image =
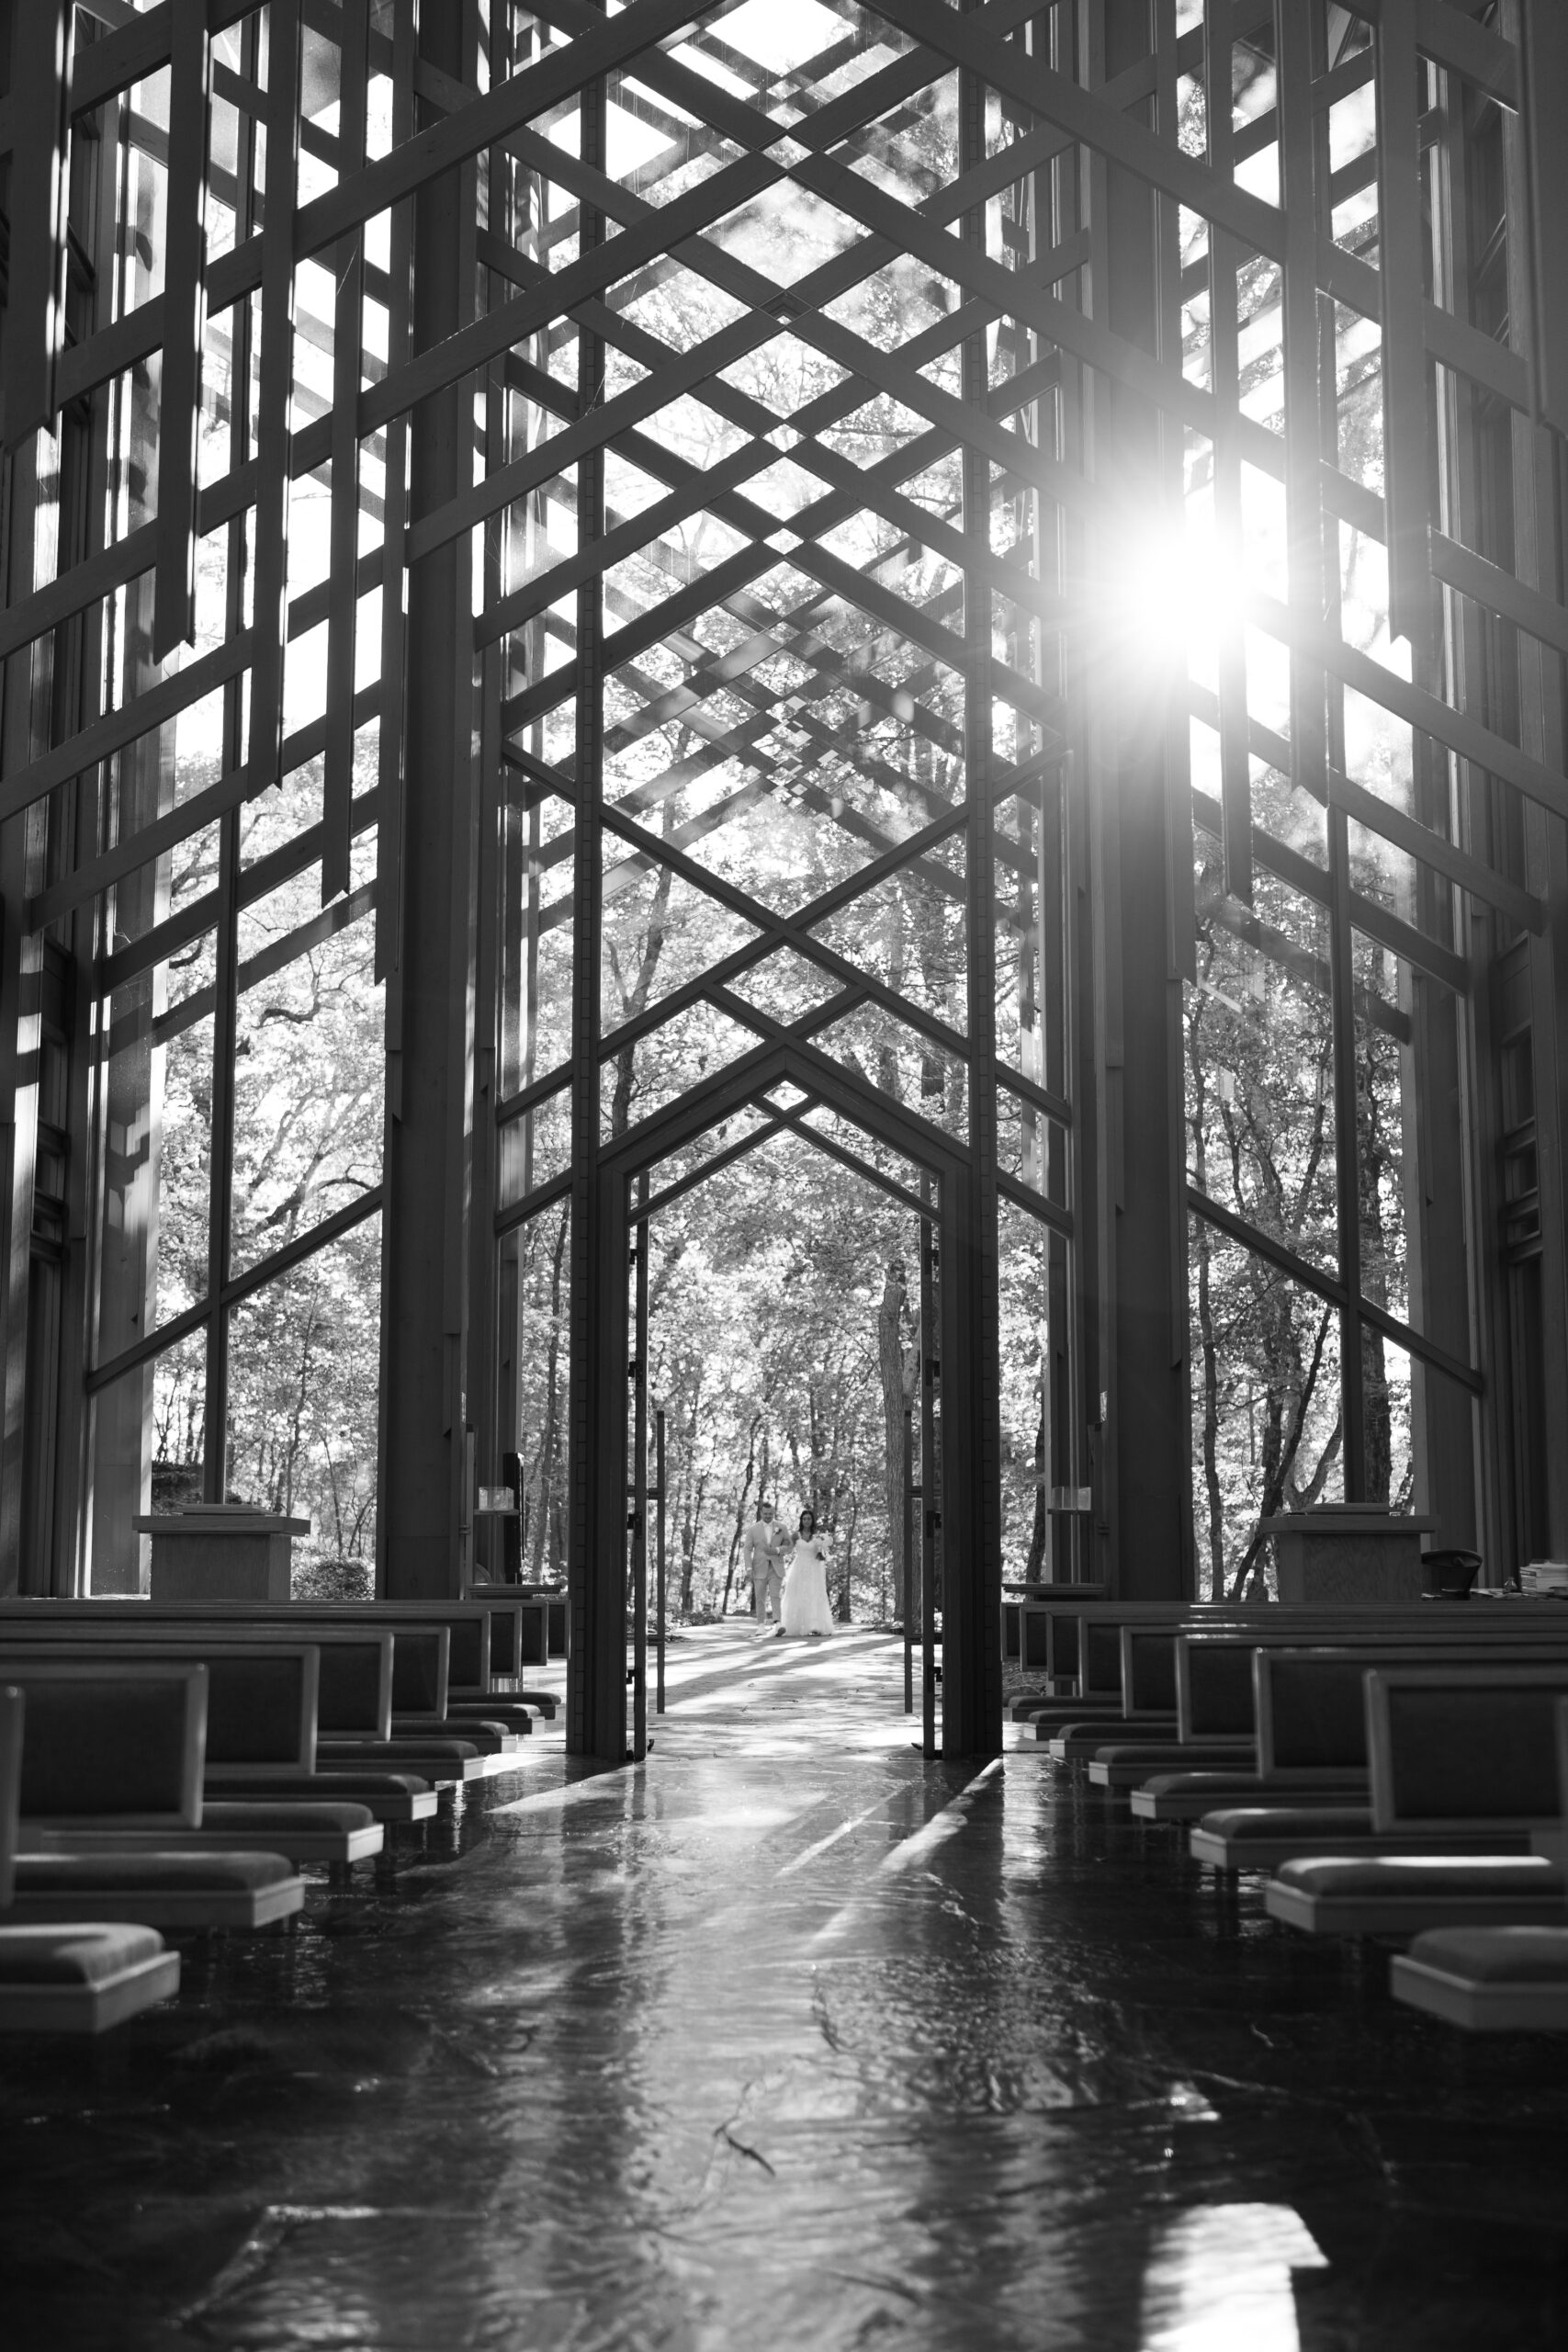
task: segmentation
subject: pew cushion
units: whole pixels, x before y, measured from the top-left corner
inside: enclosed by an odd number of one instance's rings
[[[1335,1855],[1371,1840],[1372,1817],[1370,1806],[1332,1805],[1320,1808],[1255,1805],[1222,1808],[1203,1814],[1190,1832],[1189,1849],[1195,1860],[1216,1868],[1272,1868],[1295,1854]]]
[[[1509,1927],[1434,1929],[1417,1939],[1408,1956],[1421,1964],[1471,1983],[1493,1985],[1551,1984],[1560,1986],[1568,1999],[1568,1924],[1562,1927]]]
[[[1304,1792],[1330,1804],[1371,1795],[1366,1774],[1325,1775],[1303,1792],[1301,1782],[1265,1781],[1255,1769],[1251,1773],[1213,1770],[1154,1774],[1132,1792],[1132,1807],[1136,1817],[1165,1821],[1196,1821],[1228,1805],[1301,1804]]]
[[[1470,2030],[1568,2030],[1568,1928],[1502,1927],[1482,1928],[1439,1928],[1417,1937],[1407,1953],[1395,1956],[1391,1970],[1391,1990],[1400,2001]]]
[[[208,1775],[204,1801],[205,1817],[211,1819],[213,1801],[257,1801],[345,1803],[364,1807],[378,1821],[413,1821],[426,1818],[437,1812],[437,1793],[427,1781],[411,1774],[358,1772],[346,1766],[339,1770],[321,1770],[311,1775],[283,1775],[263,1779],[248,1776],[230,1780],[220,1773]]]
[[[317,1860],[351,1862],[375,1856],[384,1849],[385,1834],[367,1805],[354,1802],[269,1799],[204,1801],[202,1827],[196,1835],[207,1839],[211,1847],[221,1849],[231,1838],[236,1849],[284,1855],[293,1861]]]
[[[17,1856],[12,1916],[19,1922],[121,1919],[158,1927],[254,1927],[301,1909],[305,1886],[283,1857],[274,1853],[25,1853]]]
[[[178,1991],[180,1955],[165,1950],[161,1937],[149,1928],[100,1921],[65,1928],[34,1925],[0,1927],[0,2030],[100,2032]]]
[[[269,1799],[254,1801],[204,1800],[202,1827],[209,1830],[276,1826],[282,1830],[321,1828],[350,1836],[374,1826],[374,1816],[367,1805],[358,1803],[312,1799],[296,1803]]]
[[[1405,1855],[1362,1859],[1305,1858],[1283,1862],[1265,1894],[1269,1916],[1309,1932],[1409,1935],[1430,1929],[1525,1922],[1556,1924],[1559,1914],[1568,1922],[1568,1885],[1563,1871],[1540,1856],[1487,1855],[1466,1857]]]
[[[163,1951],[163,1938],[154,1930],[141,1925],[96,1923],[63,1928],[32,1925],[8,1926],[0,1930],[0,1985],[28,1984],[87,1984],[100,1982],[126,1966],[151,1958]]]
[[[1201,1816],[1201,1826],[1212,1836],[1224,1838],[1244,1838],[1255,1836],[1288,1837],[1294,1834],[1371,1837],[1372,1817],[1370,1805],[1290,1806],[1252,1804],[1214,1810]]]

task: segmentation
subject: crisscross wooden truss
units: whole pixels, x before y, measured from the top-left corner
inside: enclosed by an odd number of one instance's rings
[[[592,1555],[590,1362],[618,1311],[594,1255],[599,1170],[750,1103],[753,1144],[795,1121],[913,1201],[912,1164],[967,1170],[976,1470],[958,1550],[997,1570],[997,1203],[1025,1211],[1061,1270],[1055,1345],[1073,1369],[1051,1482],[1097,1492],[1077,1568],[1147,1554],[1125,1363],[1130,1284],[1157,1275],[1177,1365],[1185,1351],[1185,1205],[1336,1311],[1351,1493],[1365,1327],[1482,1397],[1496,1342],[1480,1292],[1446,1312],[1436,1257],[1393,1311],[1360,1265],[1354,1040],[1369,1022],[1420,1060],[1421,988],[1470,1010],[1504,947],[1537,974],[1538,1094],[1554,1061],[1564,782],[1560,465],[1568,413],[1568,311],[1561,288],[1568,20],[1549,0],[733,0],[735,5],[231,0],[29,0],[13,11],[4,424],[12,460],[2,813],[32,846],[6,869],[13,1022],[48,925],[96,924],[86,962],[102,1002],[209,922],[228,944],[210,1001],[162,1020],[217,1019],[266,974],[232,947],[254,878],[232,862],[201,907],[105,926],[156,858],[317,761],[321,815],[268,864],[268,884],[320,865],[321,909],[261,960],[269,971],[374,910],[393,1126],[412,1121],[405,1053],[413,797],[447,795],[472,825],[466,1056],[466,1185],[446,1294],[481,1461],[508,1442],[494,1381],[496,1250],[550,1202],[573,1197],[577,1548]],[[1337,1250],[1308,1252],[1190,1182],[1171,1009],[1192,977],[1195,913],[1333,1004]],[[99,1390],[195,1331],[209,1333],[209,1426],[221,1427],[226,1316],[288,1261],[390,1199],[389,1178],[236,1276],[218,1148],[209,1296],[82,1368]],[[1231,582],[1207,671],[1149,641],[1129,579],[1201,492]],[[96,475],[73,529],[49,512],[62,417],[97,418],[157,354],[161,392],[140,506]],[[128,766],[219,695],[225,755],[201,788],[136,800]],[[1386,556],[1386,628],[1371,646],[1345,623],[1337,549],[1346,530]],[[1347,707],[1378,711],[1410,747],[1407,790],[1359,772]],[[1379,462],[1347,462],[1340,428],[1351,353],[1372,354]],[[109,159],[133,146],[167,166],[151,229],[120,217]],[[1512,527],[1499,534],[1467,449],[1478,417],[1505,446]],[[290,492],[310,477],[331,499],[324,557],[305,578]],[[409,712],[442,664],[456,692],[444,769]],[[973,1617],[960,1745],[980,1736],[992,1597]],[[650,921],[678,937],[651,989],[611,986]],[[1321,854],[1269,815],[1263,775],[1322,811]],[[1368,890],[1350,845],[1373,837],[1409,871],[1404,895]],[[228,550],[222,623],[197,613],[197,542]],[[1483,157],[1496,147],[1503,260],[1476,249]],[[318,707],[289,695],[297,647],[325,628]],[[1276,563],[1248,555],[1258,484],[1283,518]],[[1317,946],[1261,903],[1260,877],[1316,910]],[[130,692],[100,649],[140,625],[147,654]],[[210,473],[197,421],[227,402],[229,462]],[[1139,1032],[1167,1070],[1157,1102],[1131,1080]],[[150,233],[142,300],[110,257]],[[1497,807],[1523,809],[1523,858],[1501,854]],[[1382,988],[1355,965],[1359,937],[1405,979]],[[91,223],[79,198],[88,143],[105,159]],[[1562,1192],[1542,1137],[1542,1227]],[[1476,1148],[1462,1118],[1432,1163]],[[1144,1164],[1167,1204],[1137,1205]]]

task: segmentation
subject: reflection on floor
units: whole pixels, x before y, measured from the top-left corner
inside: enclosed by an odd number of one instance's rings
[[[1381,1951],[1314,1945],[1267,1922],[1255,1886],[1220,1892],[1159,1833],[1066,1786],[1038,1752],[1010,1751],[987,1772],[920,1759],[901,1711],[901,1651],[877,1635],[776,1644],[726,1626],[671,1645],[670,1707],[646,1768],[572,1780],[556,1732],[534,1742],[524,1771],[318,1893],[297,1932],[188,1945],[182,1998],[94,2047],[11,2042],[0,2052],[5,2339],[10,2347],[340,2347],[811,2352],[904,2344],[974,2352],[1382,2352],[1568,2344],[1568,2048],[1545,2039],[1465,2040],[1389,2004]]]

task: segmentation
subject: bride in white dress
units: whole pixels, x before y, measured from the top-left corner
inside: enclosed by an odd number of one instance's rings
[[[827,1544],[817,1532],[814,1512],[807,1509],[800,1514],[797,1535],[785,1575],[781,1600],[781,1634],[794,1636],[831,1635],[834,1628],[826,1586]]]

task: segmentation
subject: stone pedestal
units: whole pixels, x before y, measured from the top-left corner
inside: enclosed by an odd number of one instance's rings
[[[1431,1517],[1396,1516],[1367,1505],[1324,1505],[1306,1511],[1262,1519],[1259,1531],[1274,1539],[1280,1600],[1284,1603],[1359,1604],[1420,1603],[1423,1597],[1421,1538],[1438,1524]]]
[[[270,1514],[237,1505],[191,1506],[176,1512],[138,1518],[133,1523],[138,1532],[152,1536],[151,1599],[155,1601],[288,1601],[291,1597],[291,1537],[310,1532],[310,1520]]]

